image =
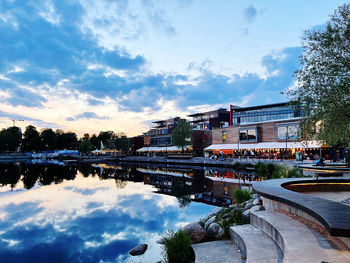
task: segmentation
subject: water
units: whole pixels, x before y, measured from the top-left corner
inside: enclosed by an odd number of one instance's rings
[[[119,166],[115,164],[73,167],[24,164],[0,164],[0,262],[156,262],[162,259],[161,246],[155,242],[169,229],[176,230],[180,227],[204,217],[218,205],[230,202],[228,198],[217,196],[213,192],[212,182],[203,176],[204,171],[189,170],[184,168],[172,170],[156,167]],[[136,257],[129,256],[128,251],[141,243],[146,243],[150,246],[144,255]]]

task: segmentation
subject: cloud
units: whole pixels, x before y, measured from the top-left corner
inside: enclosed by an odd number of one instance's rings
[[[62,126],[56,123],[43,121],[44,120],[28,117],[29,116],[13,113],[5,112],[0,110],[0,117],[9,118],[7,119],[14,120],[22,120],[26,121],[31,122],[32,125],[36,125],[40,127],[59,128],[63,127]]]
[[[84,112],[84,113],[76,115],[75,116],[66,118],[67,121],[75,121],[83,119],[95,119],[106,120],[110,119],[109,117],[105,116],[98,116],[96,113],[92,112]]]
[[[207,104],[211,105],[220,104],[226,104],[227,106],[231,103],[236,102],[248,104],[261,104],[285,100],[287,99],[278,94],[294,83],[293,72],[299,68],[298,57],[303,50],[299,47],[292,47],[264,56],[260,62],[266,71],[266,76],[261,76],[255,73],[247,73],[243,75],[234,74],[230,76],[215,74],[208,69],[207,62],[203,63],[190,65],[190,67],[200,71],[200,75],[194,79],[184,75],[157,75],[157,77],[145,79],[139,79],[133,89],[122,98],[119,103],[124,107],[123,110],[140,111],[144,107],[151,107],[154,111],[160,107],[156,102],[170,100],[175,101],[180,108],[185,108]]]
[[[243,12],[244,18],[244,19],[247,23],[251,23],[255,20],[257,13],[258,13],[256,8],[252,6],[248,6],[250,7],[245,8]]]

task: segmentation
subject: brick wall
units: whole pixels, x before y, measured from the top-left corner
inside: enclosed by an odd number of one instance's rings
[[[277,133],[276,126],[280,124],[295,123],[297,122],[295,120],[291,120],[289,121],[277,121],[273,122],[261,123],[254,125],[242,125],[238,127],[236,126],[232,126],[224,128],[217,128],[212,130],[213,142],[213,144],[233,144],[238,143],[238,129],[241,128],[258,128],[258,131],[260,138],[259,142],[272,142],[277,141]],[[226,130],[226,140],[227,141],[223,142],[222,137],[222,132]],[[246,142],[249,143],[253,143],[251,142]],[[245,142],[240,142],[243,143]]]

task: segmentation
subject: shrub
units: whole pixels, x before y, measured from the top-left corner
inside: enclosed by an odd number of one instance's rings
[[[191,262],[192,258],[191,257],[191,240],[187,233],[181,229],[177,232],[174,232],[170,230],[168,231],[167,232],[163,238],[163,253],[165,257],[166,262],[171,263],[186,263]]]
[[[224,232],[224,239],[229,239],[230,237],[229,228],[235,224],[240,225],[244,224],[244,222],[242,214],[242,210],[241,206],[237,205],[234,206],[226,209],[224,209],[219,213],[216,216],[216,217],[215,221],[220,225]]]
[[[246,190],[236,189],[233,194],[233,198],[235,203],[238,204],[240,204],[250,199],[251,197],[251,192]]]
[[[276,165],[272,163],[268,163],[270,164],[267,164],[267,179],[270,179],[274,177],[276,168]]]
[[[304,176],[302,174],[302,170],[299,168],[292,168],[294,169],[290,169],[287,174],[288,179],[289,178],[296,177],[300,177]]]
[[[267,165],[264,164],[260,162],[258,162],[255,167],[255,169],[257,173],[258,177],[260,177],[267,178],[268,174]]]

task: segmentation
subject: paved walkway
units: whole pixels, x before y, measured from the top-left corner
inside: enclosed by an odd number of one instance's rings
[[[194,263],[240,263],[244,261],[241,258],[241,254],[239,251],[237,246],[232,243],[234,242],[227,240],[223,240],[219,241],[215,241],[196,244],[191,246],[194,250],[196,258]]]

